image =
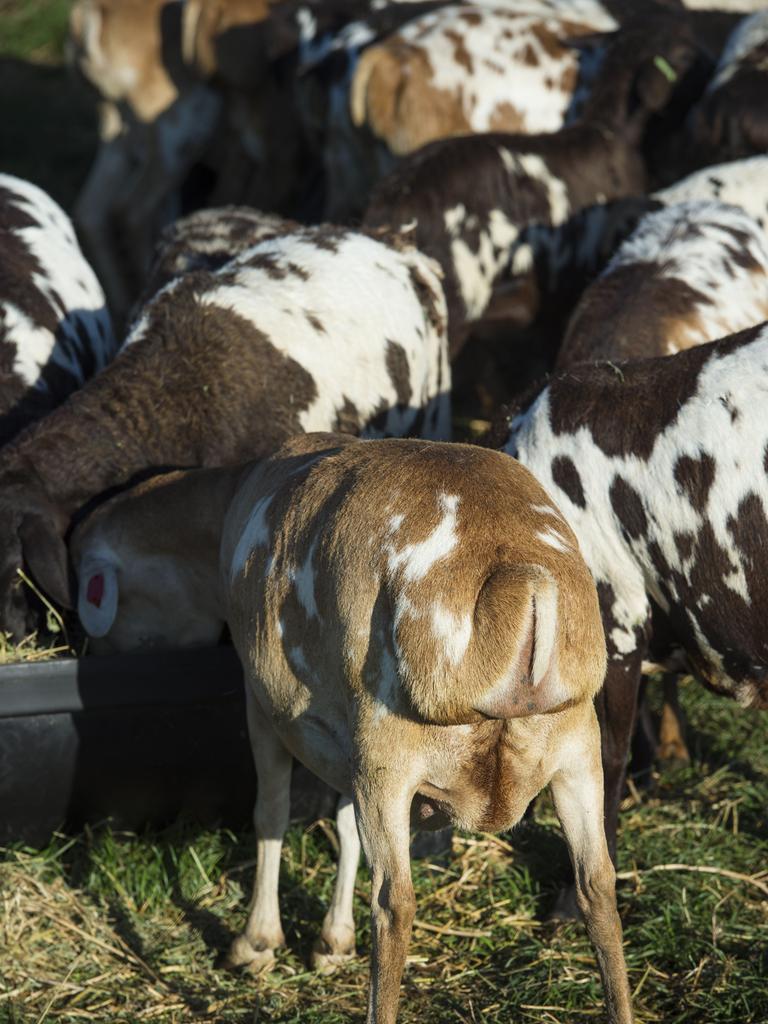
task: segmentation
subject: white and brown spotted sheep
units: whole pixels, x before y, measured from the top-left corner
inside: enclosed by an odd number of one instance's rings
[[[678,203],[646,214],[597,279],[585,291],[572,316],[557,359],[557,369],[566,369],[582,361],[608,360],[617,361],[670,354],[723,337],[768,319],[768,237],[759,224],[742,209],[714,200]]]
[[[105,505],[77,534],[72,548],[80,577],[79,613],[90,634],[132,647],[137,623],[164,643],[180,643],[209,623],[213,634],[227,621],[245,671],[249,728],[259,781],[255,818],[258,866],[247,925],[230,949],[228,963],[256,971],[269,965],[284,938],[278,905],[279,856],[288,819],[292,754],[340,793],[341,857],[336,889],[314,956],[323,971],[355,953],[352,895],[359,848],[355,819],[372,874],[370,1024],[394,1024],[415,905],[409,860],[410,826],[439,827],[450,821],[467,829],[508,830],[543,786],[550,785],[575,867],[579,902],[599,961],[610,1024],[630,1024],[632,1017],[611,863],[603,830],[599,732],[593,702],[605,669],[605,649],[595,588],[570,529],[537,481],[512,458],[478,448],[411,440],[359,441],[336,434],[295,437],[270,459],[243,467],[171,474]]]
[[[497,131],[531,134],[556,131],[575,117],[598,68],[605,42],[590,41],[582,51],[570,41],[596,32],[604,19],[578,20],[565,14],[537,14],[506,7],[481,7],[467,4],[451,5],[411,20],[397,32],[362,52],[349,90],[352,119],[357,128],[366,127],[391,156],[402,156],[434,140],[453,135]]]
[[[744,210],[717,200],[684,201],[644,216],[629,239],[619,249],[599,278],[586,289],[571,319],[557,359],[557,369],[567,369],[582,361],[606,360],[611,362],[672,354],[683,349],[709,342],[768,320],[768,239],[763,228]],[[658,755],[689,760],[674,672],[663,674],[664,702],[661,715]],[[760,206],[760,192],[765,198],[765,182],[750,196],[752,204]],[[737,171],[734,182],[740,196],[748,191]],[[725,183],[714,174],[722,189]],[[753,179],[755,167],[746,176]],[[764,158],[753,158],[764,165]]]
[[[0,173],[0,446],[12,438],[18,431],[54,408],[114,358],[117,348],[102,289],[79,248],[71,222],[56,202],[37,186],[14,176]]]
[[[47,594],[64,605],[70,600],[64,539],[73,515],[107,489],[125,487],[139,475],[176,466],[217,465],[269,454],[290,434],[322,428],[358,433],[447,437],[450,431],[445,307],[437,266],[417,252],[338,227],[299,229],[255,245],[216,270],[195,270],[170,283],[144,308],[117,360],[44,420],[22,434],[0,454],[0,628],[23,636],[27,609],[24,594],[16,586],[17,570],[24,565]]]
[[[419,0],[381,3],[374,0],[348,0],[343,4],[279,2],[243,4],[237,0],[191,0],[183,9],[185,58],[222,94],[227,125],[241,156],[228,159],[214,190],[218,202],[239,202],[315,219],[347,222],[360,217],[373,179],[383,170],[352,124],[349,111],[349,86],[359,55],[365,48],[422,12],[442,6],[446,0]]]
[[[103,281],[115,316],[124,319],[146,273],[153,245],[161,228],[182,212],[182,187],[197,162],[208,171],[191,184],[209,205],[237,202],[283,211],[305,177],[307,154],[301,147],[300,114],[294,94],[299,83],[294,78],[308,53],[331,48],[336,35],[353,19],[379,14],[372,0],[350,0],[342,5],[298,5],[291,0],[269,4],[266,0],[190,0],[76,0],[70,16],[69,50],[71,62],[100,96],[100,149],[76,203],[75,218],[84,245]],[[287,76],[285,62],[293,62],[293,72]]]
[[[624,30],[606,54],[598,83],[587,103],[584,121],[548,135],[530,136],[500,134],[479,135],[436,141],[403,159],[398,169],[378,184],[365,217],[365,223],[410,230],[418,248],[437,259],[444,268],[452,351],[460,348],[472,323],[486,314],[492,299],[509,295],[521,308],[519,319],[535,311],[539,295],[528,285],[541,254],[536,232],[545,228],[547,259],[553,242],[547,229],[561,225],[585,207],[645,191],[646,177],[638,146],[649,118],[668,105],[678,86],[700,58],[688,27],[676,17],[657,17]],[[675,83],[659,70],[660,54],[675,71]]]

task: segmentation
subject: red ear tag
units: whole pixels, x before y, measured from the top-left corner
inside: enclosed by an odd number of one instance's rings
[[[97,573],[90,578],[87,589],[86,596],[87,601],[99,608],[104,594],[104,579],[103,574]]]

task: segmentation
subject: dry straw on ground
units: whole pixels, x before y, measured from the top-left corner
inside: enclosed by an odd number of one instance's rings
[[[17,850],[0,867],[0,937],[6,967],[0,989],[0,1007],[13,1007],[19,1021],[199,1021],[290,1020],[304,1008],[308,1020],[359,1019],[366,1002],[367,960],[363,955],[331,979],[318,978],[305,968],[308,945],[319,922],[301,922],[301,934],[289,933],[289,950],[280,955],[276,972],[260,979],[227,975],[215,969],[216,948],[228,939],[227,921],[240,922],[244,906],[241,893],[248,883],[253,862],[242,861],[212,880],[199,862],[200,887],[193,910],[168,894],[145,907],[123,889],[121,905],[104,903],[63,877],[47,858]],[[512,848],[500,838],[490,837],[455,838],[450,867],[437,863],[420,865],[419,874],[431,878],[430,889],[421,894],[404,993],[411,1010],[428,1005],[430,990],[438,983],[468,1008],[468,1019],[493,1007],[492,988],[475,983],[487,965],[489,941],[502,928],[508,945],[520,934],[541,929],[528,897],[516,906],[510,898],[493,898],[493,881],[505,868]],[[287,851],[288,870],[305,890],[332,882],[333,859],[302,858],[303,837]],[[563,950],[541,949],[543,958],[555,960],[567,977],[578,978],[595,970],[592,957],[582,949],[571,954]],[[219,931],[208,921],[208,944],[201,936],[212,910],[217,916]],[[367,901],[367,881],[361,880],[360,901]],[[448,941],[462,940],[461,957]],[[122,886],[116,876],[113,889],[119,897]]]
[[[252,836],[218,831],[167,838],[85,834],[71,840],[59,839],[44,852],[8,851],[0,867],[0,940],[3,968],[0,980],[0,1022],[161,1022],[165,1024],[251,1024],[255,1022],[327,1024],[364,1020],[367,980],[367,875],[360,872],[356,904],[359,958],[330,979],[316,976],[306,967],[335,875],[331,824],[325,821],[305,829],[292,828],[282,861],[281,904],[288,942],[273,973],[258,979],[218,971],[215,961],[242,922],[253,868]],[[450,857],[414,862],[417,914],[403,989],[400,1024],[531,1022],[561,1024],[603,1018],[602,998],[593,955],[580,925],[556,926],[542,921],[564,867],[563,852],[547,800],[537,807],[536,819],[511,836],[455,836]],[[765,955],[768,904],[763,842],[757,841],[751,858],[748,835],[733,834],[734,811],[717,798],[710,821],[692,821],[683,807],[639,794],[624,811],[624,842],[631,850],[655,851],[620,874],[619,902],[625,922],[630,976],[639,1022],[765,1022],[768,1011],[759,959]],[[710,863],[681,863],[659,857],[679,848]]]

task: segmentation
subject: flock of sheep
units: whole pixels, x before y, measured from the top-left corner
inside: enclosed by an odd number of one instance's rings
[[[768,11],[748,15],[748,0],[710,10],[700,1],[498,0],[461,5],[413,0],[77,0],[71,16],[71,60],[100,93],[101,146],[74,213],[84,256],[66,214],[35,185],[0,174],[0,628],[18,639],[36,627],[38,610],[19,569],[54,603],[76,609],[96,651],[216,643],[227,627],[245,668],[248,720],[258,778],[256,880],[247,925],[230,950],[229,965],[262,971],[284,940],[276,892],[294,756],[340,793],[338,882],[312,960],[326,972],[354,954],[353,890],[361,843],[372,872],[371,1023],[394,1022],[415,904],[409,861],[410,826],[508,830],[548,784],[570,849],[575,883],[561,894],[560,912],[582,914],[595,948],[611,1024],[632,1022],[613,867],[619,806],[645,665],[661,666],[674,704],[673,674],[683,668],[744,706],[768,707],[768,234],[768,47]],[[469,389],[494,421],[480,445],[450,443],[452,390]],[[506,350],[516,346],[530,372],[509,376]],[[542,364],[551,378],[523,387]]]

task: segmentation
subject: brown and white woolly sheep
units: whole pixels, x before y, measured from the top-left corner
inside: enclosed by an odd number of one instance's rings
[[[445,273],[452,350],[461,347],[471,323],[483,317],[497,289],[509,291],[530,276],[538,255],[532,229],[555,227],[585,207],[645,191],[646,175],[638,147],[651,118],[670,104],[679,89],[686,90],[688,77],[697,75],[701,55],[690,27],[676,16],[658,16],[625,28],[608,51],[598,80],[586,106],[583,121],[552,134],[531,136],[495,133],[436,141],[407,156],[393,173],[378,183],[365,216],[365,223],[403,229],[410,226],[415,245],[439,261]],[[666,75],[660,68],[660,56],[666,63]]]
[[[76,512],[107,489],[127,486],[139,476],[176,466],[218,465],[270,453],[291,434],[320,428],[388,435],[414,434],[442,438],[450,435],[445,306],[437,266],[414,249],[392,244],[346,229],[326,226],[293,230],[250,247],[216,270],[194,270],[168,285],[143,309],[117,359],[49,416],[21,434],[0,453],[0,628],[24,636],[27,601],[17,587],[17,570],[25,564],[39,586],[63,605],[69,601],[68,570],[63,539]]]
[[[557,360],[557,369],[568,369],[578,362],[602,360],[618,361],[664,355],[709,342],[768,319],[768,237],[758,223],[742,209],[714,199],[673,204],[645,215],[598,278],[587,288],[573,314]]]

